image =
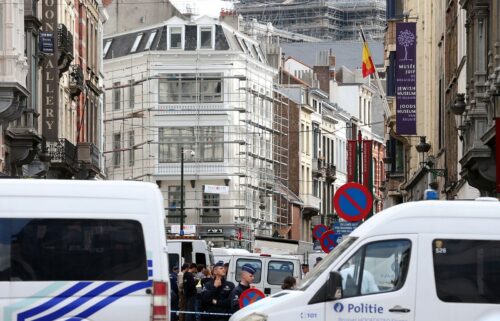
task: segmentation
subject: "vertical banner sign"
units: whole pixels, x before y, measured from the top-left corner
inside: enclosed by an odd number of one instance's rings
[[[372,186],[371,182],[372,162],[372,140],[363,140],[363,153],[362,158],[363,166],[362,164],[363,170],[363,185],[368,188],[371,193],[372,193],[371,186]]]
[[[42,133],[48,141],[58,139],[58,107],[59,101],[58,97],[59,79],[58,61],[57,38],[57,14],[58,10],[57,5],[57,0],[43,0],[42,9],[42,31],[46,34],[51,34],[55,36],[54,43],[54,52],[48,55],[43,66],[42,83]]]
[[[357,152],[357,141],[355,140],[348,140],[347,145],[347,182],[351,182],[355,181],[356,170]]]
[[[500,118],[496,118],[496,124],[495,122],[496,128],[496,187],[497,193],[500,193]]]
[[[405,23],[396,23],[396,122],[397,134],[402,135],[416,135],[416,39],[416,23]]]

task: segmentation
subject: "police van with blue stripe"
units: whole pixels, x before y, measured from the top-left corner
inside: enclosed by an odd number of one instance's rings
[[[32,180],[9,179],[0,181],[0,320],[5,321],[169,321],[169,293],[168,262],[162,196],[156,185],[149,183],[106,181]]]
[[[309,273],[296,290],[279,292],[250,305],[234,314],[229,321],[452,321],[500,321],[500,228],[500,203],[497,199],[481,198],[474,201],[426,201],[406,203],[389,208],[375,215],[358,227],[331,252]]]

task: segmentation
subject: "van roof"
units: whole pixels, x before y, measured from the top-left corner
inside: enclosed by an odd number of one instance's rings
[[[426,201],[410,202],[394,206],[375,215],[361,225],[349,235],[357,237],[396,234],[422,233],[477,234],[495,234],[500,228],[500,202],[487,201]]]
[[[128,181],[92,181],[70,180],[24,179],[15,179],[11,180],[0,180],[0,210],[4,213],[15,213],[44,212],[61,213],[65,212],[116,213],[118,207],[121,213],[140,213],[145,211],[144,207],[159,206],[161,195],[157,186],[151,183]]]
[[[245,253],[243,254],[233,254],[230,256],[239,257],[257,258],[259,257],[266,258],[264,257],[279,259],[285,259],[298,260],[298,258],[297,257],[293,255],[279,254],[275,254],[255,253]]]

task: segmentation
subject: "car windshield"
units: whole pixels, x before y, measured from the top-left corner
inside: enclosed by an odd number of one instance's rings
[[[312,271],[307,274],[306,278],[302,281],[300,285],[297,289],[300,290],[306,290],[324,271],[330,267],[332,263],[354,243],[358,239],[355,237],[347,237],[315,267]]]

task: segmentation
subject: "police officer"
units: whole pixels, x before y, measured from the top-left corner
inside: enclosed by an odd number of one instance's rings
[[[213,274],[213,279],[208,281],[205,285],[201,293],[201,297],[202,307],[205,312],[212,313],[222,313],[231,314],[231,299],[230,295],[235,285],[225,279],[224,261],[219,261],[214,265]],[[204,315],[202,319],[212,321],[226,321],[229,319],[229,315],[226,316],[222,315]]]
[[[241,279],[238,285],[234,289],[231,293],[231,308],[232,312],[237,312],[240,308],[239,303],[239,299],[242,293],[250,288],[250,286],[254,279],[254,275],[256,271],[254,267],[247,263],[242,266]]]

